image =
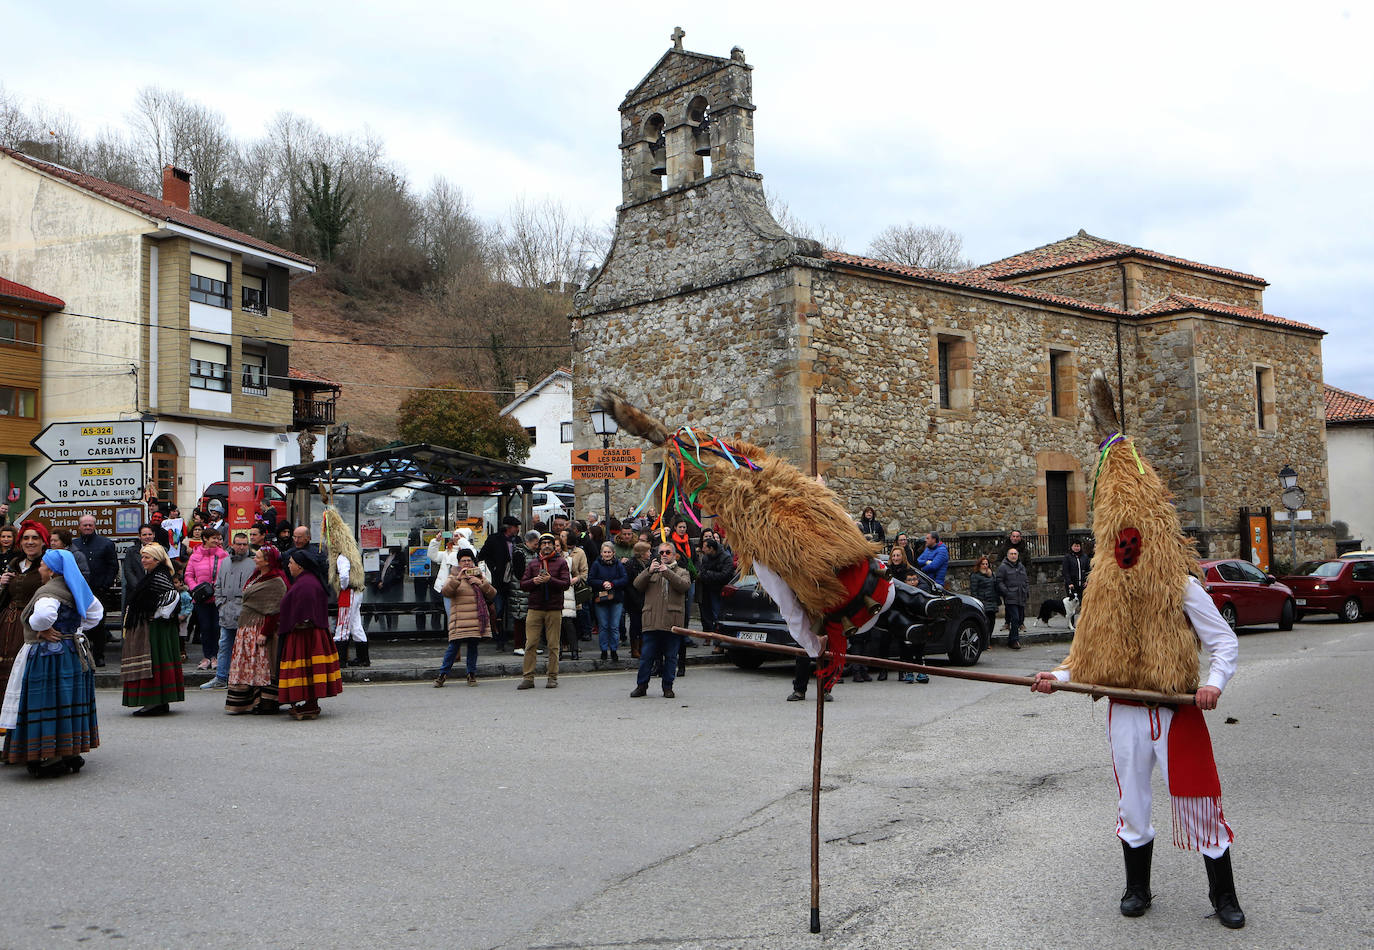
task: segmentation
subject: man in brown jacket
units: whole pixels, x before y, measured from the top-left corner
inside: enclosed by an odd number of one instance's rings
[[[661,660],[663,697],[676,698],[672,686],[676,674],[680,637],[670,631],[672,627],[684,625],[687,594],[692,582],[687,570],[677,565],[678,552],[671,541],[659,541],[657,558],[634,578],[633,586],[644,595],[641,656],[636,688],[630,693],[631,699],[645,696],[655,660]]]
[[[557,553],[554,536],[546,533],[540,536],[538,556],[530,560],[520,581],[521,588],[528,593],[529,607],[526,617],[526,633],[521,682],[517,688],[523,690],[533,688],[538,646],[541,640],[545,641],[548,652],[546,688],[557,688],[558,661],[564,592],[571,586],[571,575],[567,561]]]

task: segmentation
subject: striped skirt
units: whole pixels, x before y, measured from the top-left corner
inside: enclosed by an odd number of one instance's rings
[[[331,638],[328,630],[316,627],[296,629],[279,635],[283,637],[278,686],[278,700],[282,703],[309,702],[336,695],[342,691],[342,680],[337,649]]]
[[[24,675],[17,725],[5,735],[4,758],[14,764],[78,755],[99,746],[99,737],[96,713],[93,670],[82,670],[81,658],[72,640],[62,640],[60,653],[49,652],[41,642],[32,648]]]
[[[122,704],[127,707],[152,706],[184,701],[184,680],[181,662],[181,650],[178,621],[171,619],[153,619],[148,624],[148,637],[151,660],[151,675],[142,679],[126,681],[123,688]]]

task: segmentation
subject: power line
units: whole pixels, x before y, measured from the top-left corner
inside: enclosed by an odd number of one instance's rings
[[[244,340],[283,343],[287,344],[298,343],[344,346],[356,346],[415,349],[486,350],[494,349],[488,344],[405,343],[348,341],[291,337],[272,337],[241,333],[223,333],[207,330],[203,332]],[[80,317],[103,322],[115,323],[151,329],[155,326],[159,331],[180,332],[182,328],[172,327],[162,324],[155,325],[150,322],[100,316],[80,313],[64,309],[59,315]],[[552,342],[541,344],[500,344],[497,348],[507,350],[544,350],[552,347],[571,346],[571,342],[561,343]],[[186,328],[186,332],[191,332],[191,328]]]

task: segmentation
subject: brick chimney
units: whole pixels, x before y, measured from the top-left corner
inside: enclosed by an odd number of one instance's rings
[[[190,187],[191,173],[168,164],[163,168],[162,199],[165,203],[189,212]]]

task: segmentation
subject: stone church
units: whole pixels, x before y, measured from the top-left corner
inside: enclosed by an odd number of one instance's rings
[[[620,104],[622,186],[614,243],[603,266],[577,298],[573,317],[575,441],[579,447],[598,446],[588,421],[592,395],[599,385],[614,384],[666,421],[749,439],[824,477],[856,516],[866,504],[912,533],[935,529],[967,540],[1016,527],[1037,537],[1038,555],[1061,551],[1069,535],[1087,530],[1097,440],[1081,397],[1093,369],[1102,368],[1118,389],[1124,427],[1168,480],[1184,520],[1207,556],[1237,556],[1242,550],[1241,509],[1277,505],[1280,467],[1296,468],[1314,516],[1301,537],[1302,556],[1323,554],[1330,542],[1320,329],[1264,312],[1262,278],[1080,233],[958,274],[938,272],[831,251],[788,233],[770,216],[755,159],[751,67],[738,47],[724,58],[688,51],[676,42]],[[655,468],[647,448],[641,480],[612,482],[612,510],[623,512],[641,499]],[[600,509],[600,483],[578,483],[583,510]]]

